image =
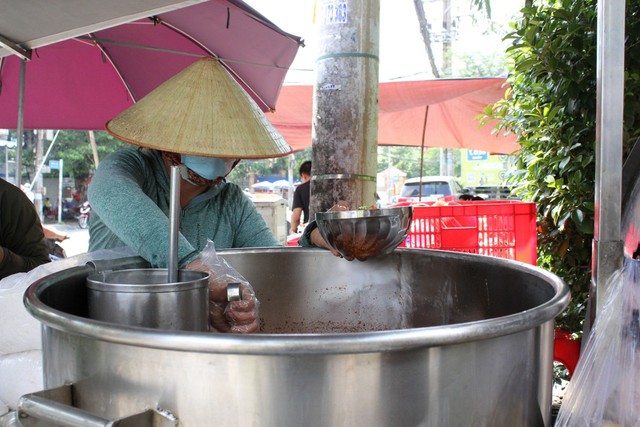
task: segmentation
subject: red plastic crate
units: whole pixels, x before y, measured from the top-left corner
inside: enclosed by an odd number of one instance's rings
[[[414,204],[412,221],[408,235],[400,247],[434,249],[438,249],[481,254],[516,260],[536,265],[537,255],[536,212],[536,204],[516,201],[469,201],[444,206],[438,205]]]
[[[287,246],[292,246],[297,247],[299,244],[299,240],[301,236],[301,235],[294,234],[287,236]]]

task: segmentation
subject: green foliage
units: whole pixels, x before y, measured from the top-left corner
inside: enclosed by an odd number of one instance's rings
[[[63,175],[73,177],[77,183],[82,183],[89,177],[95,168],[92,149],[90,144],[88,131],[60,131],[46,160],[46,164],[51,160],[63,159],[64,165]],[[25,130],[23,139],[24,143],[22,155],[22,163],[27,175],[22,178],[29,182],[35,174],[39,165],[36,164],[37,131]],[[102,159],[112,152],[122,147],[130,145],[110,136],[106,131],[99,131],[95,133],[98,158]],[[42,154],[45,155],[52,142],[47,140],[43,140]],[[59,172],[53,169],[48,176],[56,178]],[[17,139],[14,131],[10,131],[9,139]]]
[[[479,11],[484,13],[487,17],[491,17],[491,7],[490,0],[471,0],[471,5],[475,7]]]
[[[65,175],[73,176],[78,181],[84,180],[91,175],[95,169],[93,153],[90,142],[88,131],[61,131],[51,152],[48,159],[64,159],[64,171]],[[130,147],[131,145],[111,136],[105,131],[94,132],[96,142],[96,146],[99,160],[103,159],[109,154],[123,147]]]
[[[257,179],[267,176],[279,176],[286,180],[288,176],[289,162],[292,162],[291,166],[293,174],[294,181],[299,180],[299,175],[298,171],[300,164],[304,161],[312,159],[312,151],[310,147],[302,151],[294,153],[292,160],[290,156],[275,158],[256,160],[241,160],[227,178],[227,181],[235,183],[244,188],[249,185],[249,176],[253,173]]]
[[[511,180],[516,194],[522,199],[536,202],[538,207],[538,265],[559,275],[571,287],[572,299],[570,306],[557,320],[558,325],[576,333],[582,332],[591,274],[591,247],[594,219],[596,90],[597,0],[547,0],[538,5],[523,8],[523,18],[512,26],[514,30],[508,37],[513,43],[508,52],[511,61],[510,90],[506,98],[485,110],[486,118],[499,118],[498,130],[516,133],[522,148]],[[640,7],[637,1],[628,0],[627,5],[627,25],[624,141],[627,148],[640,136],[640,103],[634,95],[640,88],[640,53],[638,45],[640,33]]]
[[[378,146],[378,152],[377,171],[378,173],[388,168],[389,164],[406,173],[408,178],[420,177],[420,171],[421,147],[393,146]],[[423,164],[423,176],[435,176],[440,175],[440,148],[425,148]],[[453,150],[454,168],[456,175],[460,174],[460,150]]]
[[[256,160],[242,160],[230,174],[226,180],[233,182],[243,187],[249,186],[249,173],[254,173],[256,178],[267,176],[280,176],[286,179],[290,160],[295,181],[299,179],[298,168],[303,161],[312,159],[312,149],[308,148],[302,151],[294,153],[293,160],[288,156],[279,158]],[[419,147],[394,146],[378,146],[377,173],[386,169],[390,164],[408,174],[407,178],[420,177],[420,161],[421,151]],[[440,174],[440,148],[427,148],[425,152],[423,176],[432,176]],[[456,175],[460,175],[460,150],[453,150],[454,168]]]
[[[478,52],[473,54],[463,54],[457,55],[458,59],[463,63],[463,67],[460,69],[455,77],[478,77],[503,76],[507,74],[507,63],[503,52]]]

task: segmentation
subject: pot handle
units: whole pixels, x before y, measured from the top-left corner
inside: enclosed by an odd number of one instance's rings
[[[128,257],[104,260],[93,260],[86,263],[86,265],[92,268],[94,273],[117,270],[135,268],[146,268],[150,266],[146,260],[138,256]]]
[[[72,406],[73,396],[73,384],[24,395],[19,399],[17,413],[17,420],[20,426],[33,427],[48,425],[53,425],[65,427],[132,427],[136,426],[145,427],[173,427],[178,425],[178,418],[168,411],[160,408],[146,410],[137,414],[114,420],[106,419],[79,408]]]

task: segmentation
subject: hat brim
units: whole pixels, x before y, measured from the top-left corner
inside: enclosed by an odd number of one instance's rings
[[[256,103],[215,58],[202,58],[159,86],[136,103],[105,124],[105,128],[114,137],[139,146],[177,153],[211,157],[256,159],[286,156],[293,151]]]

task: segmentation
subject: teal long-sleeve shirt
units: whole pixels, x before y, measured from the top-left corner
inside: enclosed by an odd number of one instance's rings
[[[128,246],[155,267],[166,268],[168,259],[170,190],[170,178],[159,151],[145,149],[124,149],[110,155],[101,162],[89,186],[88,197],[91,206],[89,251]],[[216,249],[279,246],[277,241],[252,202],[237,185],[223,182],[193,199],[180,213],[180,230],[178,246],[179,267],[183,267],[197,257],[210,238],[215,244]]]

